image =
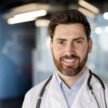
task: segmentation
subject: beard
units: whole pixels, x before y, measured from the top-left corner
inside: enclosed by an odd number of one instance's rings
[[[58,61],[54,55],[53,50],[52,51],[53,59],[57,69],[63,74],[67,76],[74,76],[81,72],[81,71],[84,67],[87,61],[88,57],[88,50],[87,52],[83,59],[81,61],[80,57],[74,54],[70,56],[65,55],[65,56],[60,57],[60,58]]]

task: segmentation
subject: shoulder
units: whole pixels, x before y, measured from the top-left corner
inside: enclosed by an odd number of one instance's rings
[[[38,101],[39,94],[42,88],[46,81],[47,80],[43,81],[37,85],[31,88],[25,95],[24,100],[22,106],[22,108],[28,108],[26,107],[31,108],[36,104],[37,99]]]
[[[105,87],[105,89],[108,93],[108,84],[106,84],[102,78],[96,74],[94,73],[92,73],[91,81],[91,85],[96,89],[99,91],[100,90],[104,89]]]
[[[42,88],[46,81],[46,80],[43,81],[33,87],[27,92],[25,96],[27,97],[28,95],[30,99],[31,96],[33,99],[33,95],[34,96],[40,95],[39,94]]]
[[[29,97],[33,98],[34,96],[37,97],[38,97],[41,90],[44,85],[47,81],[51,79],[51,80],[54,79],[53,76],[54,78],[54,74],[50,76],[50,77],[43,81],[38,84],[30,89],[26,94],[25,97],[27,97],[31,98]],[[51,81],[51,82],[52,82],[53,81]]]

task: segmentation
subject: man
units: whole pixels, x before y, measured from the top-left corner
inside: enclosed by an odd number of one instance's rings
[[[33,88],[26,94],[24,102],[22,108],[108,108],[108,98],[107,100],[108,94],[108,88],[97,77],[87,68],[86,63],[88,58],[88,54],[91,52],[92,48],[92,41],[90,35],[91,30],[90,27],[89,23],[84,15],[78,11],[73,9],[74,10],[68,10],[58,13],[54,16],[51,19],[48,29],[49,29],[49,33],[51,37],[51,44],[50,44],[54,62],[58,70],[58,71],[54,73],[51,79],[48,79],[51,81],[45,81]],[[46,85],[43,91],[42,88]],[[44,92],[40,94],[41,90],[42,91]]]

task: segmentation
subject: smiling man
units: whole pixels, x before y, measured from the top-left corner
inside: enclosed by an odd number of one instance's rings
[[[76,76],[76,74],[78,74],[83,68],[84,67],[87,60],[88,54],[91,50],[92,44],[91,39],[88,39],[88,41],[85,33],[84,28],[82,24],[77,23],[75,24],[62,24],[57,26],[55,30],[54,36],[51,43],[51,48],[52,52],[56,67],[57,67],[59,71],[65,75],[70,76]]]
[[[42,82],[38,85],[34,87],[26,94],[22,108],[108,108],[108,99],[105,97],[108,97],[108,90],[107,86],[103,83],[101,79],[91,72],[91,70],[87,68],[86,63],[88,58],[88,54],[91,52],[92,48],[92,40],[90,36],[91,29],[86,17],[81,13],[77,10],[73,9],[74,10],[69,10],[63,11],[58,13],[52,17],[48,27],[49,33],[51,37],[51,42],[50,44],[54,62],[58,70],[58,71],[54,73],[51,78],[47,80]]]

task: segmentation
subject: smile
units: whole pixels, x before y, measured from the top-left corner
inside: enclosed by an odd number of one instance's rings
[[[77,59],[75,58],[71,58],[73,59],[65,59],[61,60],[66,64],[70,64],[68,65],[72,64],[71,65],[76,62]]]

